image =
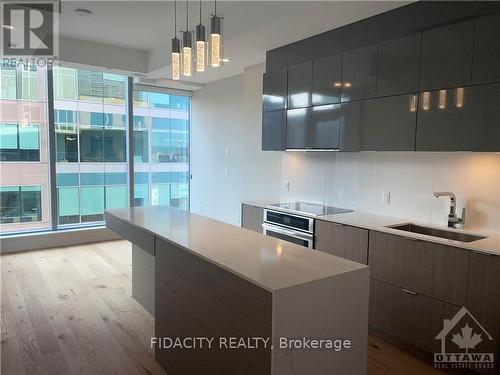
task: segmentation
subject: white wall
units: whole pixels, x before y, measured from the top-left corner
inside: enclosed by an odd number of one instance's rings
[[[208,84],[205,88],[194,92],[192,99],[191,160],[191,172],[193,177],[191,183],[191,211],[234,224],[240,225],[240,202],[246,200],[279,197],[281,152],[261,152],[261,111],[262,75],[265,69],[264,63],[246,69],[243,74]]]
[[[467,228],[500,233],[500,155],[492,153],[427,153],[407,152],[345,153],[323,152],[319,153],[283,152],[281,192],[282,197],[311,200],[341,207],[439,224],[446,224],[449,202],[446,198],[434,198],[432,193],[436,191],[451,191],[456,194],[459,214],[463,206],[467,206]],[[391,196],[389,204],[383,202],[384,192],[390,192]],[[286,185],[286,181],[290,181],[290,191]]]

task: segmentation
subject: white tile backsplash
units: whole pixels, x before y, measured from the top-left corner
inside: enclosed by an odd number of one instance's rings
[[[284,152],[282,158],[281,176],[282,196],[297,199],[303,199],[362,211],[423,221],[439,224],[446,224],[449,207],[449,200],[445,198],[434,198],[432,193],[436,191],[453,191],[457,196],[458,213],[463,207],[467,207],[467,227],[471,228],[500,233],[500,154],[488,153],[438,153],[392,152],[343,153],[325,152]],[[384,193],[390,192],[390,203],[383,202]],[[290,190],[286,189],[285,181],[290,181]]]

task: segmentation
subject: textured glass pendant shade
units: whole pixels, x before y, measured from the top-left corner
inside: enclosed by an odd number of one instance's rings
[[[221,62],[221,44],[222,40],[221,33],[221,18],[216,15],[211,15],[211,25],[210,44],[211,50],[210,59],[210,63],[212,67],[219,67]]]
[[[188,31],[184,32],[183,33],[183,75],[186,76],[191,76],[192,72],[192,42],[191,33]]]
[[[206,46],[205,35],[205,27],[201,23],[196,26],[196,70],[199,72],[203,72],[205,69],[205,50]]]
[[[181,69],[180,64],[180,42],[178,38],[173,38],[172,41],[171,63],[172,69],[172,77],[175,81],[180,79],[180,73]]]

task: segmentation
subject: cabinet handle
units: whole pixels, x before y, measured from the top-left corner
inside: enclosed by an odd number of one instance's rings
[[[419,294],[416,292],[411,291],[403,288],[402,291],[404,292],[415,296]]]
[[[472,250],[473,253],[481,255],[489,256],[493,256],[494,254],[483,252],[475,250]]]
[[[420,240],[416,238],[408,237],[402,237],[406,240],[412,241],[416,242],[419,242]]]
[[[344,224],[338,223],[333,223],[335,226],[342,227],[344,226]]]

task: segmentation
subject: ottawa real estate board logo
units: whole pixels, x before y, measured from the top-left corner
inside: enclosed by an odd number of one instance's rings
[[[495,356],[492,347],[493,338],[468,310],[464,306],[450,319],[444,319],[443,324],[443,328],[435,338],[441,341],[441,351],[438,353],[434,353],[434,365],[436,368],[463,369],[493,369],[495,366]]]
[[[2,0],[1,11],[2,9],[2,60],[3,64],[14,65],[37,65],[39,66],[50,65],[57,59],[59,47],[59,3],[48,1],[16,1]]]

